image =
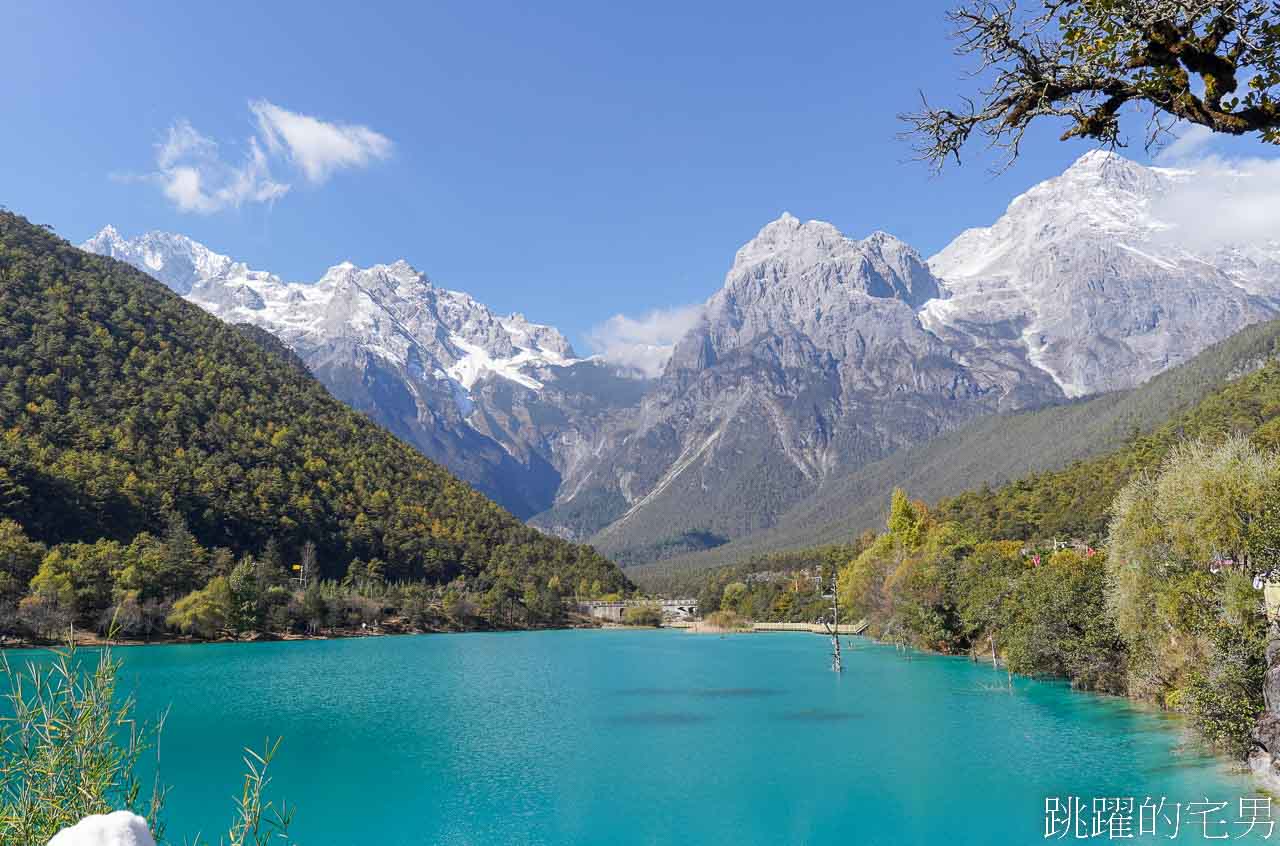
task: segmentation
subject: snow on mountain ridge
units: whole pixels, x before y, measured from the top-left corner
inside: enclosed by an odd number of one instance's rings
[[[989,227],[966,230],[927,262],[950,296],[926,303],[920,314],[925,326],[940,336],[952,335],[1015,328],[1030,361],[1053,378],[1068,396],[1132,387],[1250,322],[1278,314],[1280,298],[1280,248],[1263,245],[1223,245],[1210,256],[1188,249],[1179,241],[1176,227],[1160,215],[1163,202],[1197,178],[1194,170],[1143,166],[1106,150],[1085,153],[1061,175],[1039,183],[1011,201],[1005,213]]]
[[[231,258],[217,253],[183,235],[153,231],[132,240],[125,240],[112,225],[108,225],[80,247],[88,251],[121,259],[148,272],[182,294],[186,294],[197,280],[231,273],[236,264]]]
[[[423,370],[456,380],[466,393],[487,373],[537,390],[542,384],[524,371],[532,366],[566,366],[581,360],[561,333],[553,327],[532,323],[519,313],[500,317],[466,293],[439,288],[404,260],[361,268],[348,261],[330,267],[316,283],[286,282],[274,274],[249,269],[246,264],[217,253],[183,235],[153,231],[129,240],[110,225],[81,245],[83,249],[121,259],[153,275],[195,303],[228,322],[245,322],[261,326],[302,352],[338,340],[355,344],[404,368],[414,356],[435,360],[436,365]]]

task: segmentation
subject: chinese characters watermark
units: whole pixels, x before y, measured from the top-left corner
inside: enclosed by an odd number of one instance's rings
[[[1131,840],[1140,838],[1226,840],[1235,839],[1270,840],[1275,830],[1271,797],[1240,797],[1235,805],[1227,801],[1204,801],[1175,802],[1163,797],[1096,797],[1089,799],[1073,796],[1045,798],[1044,839],[1088,839]]]

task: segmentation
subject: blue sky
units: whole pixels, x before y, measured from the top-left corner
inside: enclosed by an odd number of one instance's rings
[[[493,307],[560,326],[580,347],[588,330],[611,316],[702,301],[718,287],[737,247],[782,211],[831,221],[851,236],[886,229],[930,255],[965,227],[991,223],[1015,194],[1063,169],[1089,146],[1035,133],[1014,169],[994,178],[980,152],[936,178],[910,158],[894,115],[915,106],[920,88],[939,100],[960,87],[965,64],[952,56],[943,3],[741,2],[556,3],[442,2],[319,10],[313,3],[121,4],[19,3],[0,36],[1,87],[0,202],[78,243],[110,221],[128,237],[150,229],[175,230],[288,279],[313,279],[342,259],[364,265],[404,257],[443,286],[467,291]],[[240,186],[194,192],[179,171],[193,162]]]

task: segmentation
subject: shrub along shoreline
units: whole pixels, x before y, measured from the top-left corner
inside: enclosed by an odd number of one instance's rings
[[[228,632],[209,637],[167,631],[148,638],[110,636],[97,631],[72,630],[63,639],[4,636],[0,638],[0,651],[41,650],[65,647],[70,640],[79,648],[139,648],[152,646],[214,644],[282,643],[422,635],[572,630],[601,628],[604,624],[575,614],[569,614],[564,621],[557,623],[541,623],[515,627],[477,626],[469,628],[455,627],[411,627],[399,618],[385,620],[366,628],[327,629],[315,632],[245,632],[239,635]]]
[[[1241,761],[1255,751],[1254,728],[1265,711],[1268,626],[1255,577],[1280,565],[1280,457],[1236,436],[1217,443],[1191,442],[1174,447],[1157,472],[1138,474],[1114,497],[1105,545],[1063,540],[1036,542],[985,538],[968,526],[946,519],[895,490],[886,529],[838,573],[843,613],[870,620],[869,634],[883,641],[949,654],[998,654],[1010,671],[1025,675],[1063,678],[1079,689],[1129,696],[1186,715],[1196,730],[1215,750]]]
[[[173,515],[162,535],[140,534],[127,544],[112,539],[47,546],[29,538],[17,521],[0,519],[0,643],[65,643],[70,630],[104,635],[114,629],[120,640],[132,642],[214,641],[269,638],[288,639],[380,633],[503,630],[561,627],[579,622],[566,607],[566,599],[615,597],[616,584],[581,577],[574,585],[563,585],[559,574],[527,572],[498,560],[491,573],[457,577],[443,585],[424,581],[393,581],[386,576],[388,566],[378,559],[350,561],[343,579],[323,579],[314,545],[304,544],[298,562],[290,565],[273,542],[258,554],[235,556],[227,549],[207,549],[199,544],[179,516]]]

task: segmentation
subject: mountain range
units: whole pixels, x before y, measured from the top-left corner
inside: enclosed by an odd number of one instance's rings
[[[522,518],[546,509],[552,503],[562,474],[584,459],[582,445],[591,441],[605,414],[612,408],[633,404],[643,391],[644,379],[600,360],[580,358],[559,330],[530,322],[518,313],[502,317],[464,293],[443,289],[403,261],[363,268],[346,263],[332,267],[315,283],[286,282],[274,274],[253,269],[181,235],[153,232],[128,241],[109,225],[82,246],[85,250],[127,261],[227,322],[249,324],[268,330],[290,346],[335,396],[364,413]]]
[[[106,625],[97,615],[130,591],[166,607],[230,572],[238,559],[256,556],[276,571],[310,556],[314,577],[456,586],[474,596],[498,586],[503,600],[536,606],[563,584],[565,593],[586,584],[593,593],[627,590],[627,579],[597,551],[537,532],[377,425],[334,398],[280,340],[254,327],[233,326],[217,319],[125,263],[85,253],[14,213],[0,212],[0,428],[0,532],[5,564],[0,570],[0,630],[11,630],[14,606],[30,590],[83,625]],[[47,557],[25,539],[48,546]],[[528,588],[529,600],[511,595]]]
[[[1201,177],[1193,170],[1144,167],[1112,153],[1094,152],[1015,199],[991,227],[965,231],[930,260],[890,234],[851,239],[827,223],[781,215],[738,251],[721,288],[707,300],[699,323],[680,340],[660,376],[652,380],[599,357],[581,358],[560,332],[513,315],[502,317],[467,295],[439,288],[404,261],[364,269],[339,264],[314,283],[288,282],[211,251],[186,237],[158,232],[127,240],[109,226],[82,246],[132,263],[218,317],[267,329],[293,349],[329,390],[544,531],[592,543],[627,565],[708,548],[770,529],[793,507],[835,488],[833,480],[983,417],[1134,387],[1250,324],[1280,315],[1280,241],[1192,248],[1162,213],[1164,201]]]
[[[1251,325],[1137,387],[1058,403],[1036,409],[981,417],[952,432],[827,479],[822,486],[780,516],[773,527],[715,547],[629,568],[627,575],[648,587],[663,576],[680,580],[683,575],[828,545],[846,545],[866,531],[883,529],[891,491],[900,487],[947,517],[960,517],[987,536],[1022,539],[1083,538],[1101,544],[1106,529],[1107,509],[1116,492],[1133,473],[1153,468],[1181,437],[1219,437],[1227,433],[1252,434],[1260,444],[1273,448],[1277,442],[1275,420],[1280,407],[1272,402],[1280,346],[1280,319]],[[999,512],[1013,500],[1021,510],[1016,521]],[[1121,465],[1108,465],[1107,454],[1126,456]]]

